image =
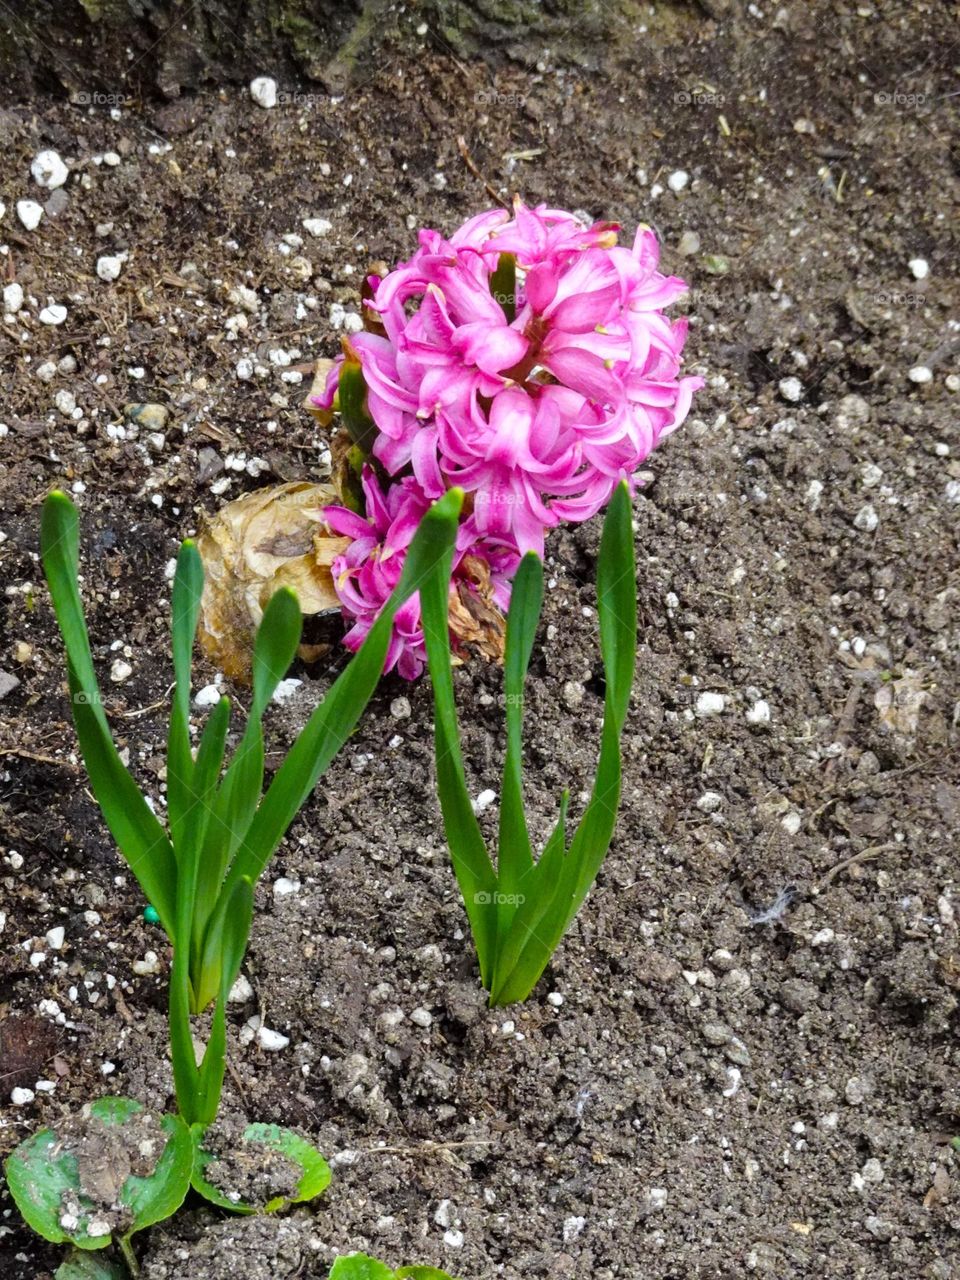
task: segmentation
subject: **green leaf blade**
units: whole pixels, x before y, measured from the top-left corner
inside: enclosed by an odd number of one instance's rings
[[[66,649],[68,678],[75,728],[92,789],[111,834],[149,900],[155,905],[168,936],[174,936],[176,867],[172,844],[121,759],[113,742],[96,676],[77,581],[79,566],[79,521],[73,502],[56,490],[44,502],[41,524],[41,555],[54,609]]]

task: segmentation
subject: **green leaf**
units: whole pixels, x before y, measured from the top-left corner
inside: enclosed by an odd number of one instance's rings
[[[395,1280],[395,1272],[382,1263],[360,1253],[337,1257],[329,1274],[328,1280]]]
[[[451,552],[463,495],[459,489],[452,489],[426,512],[408,550],[400,581],[362,645],[307,722],[276,774],[237,852],[225,884],[230,888],[240,877],[247,877],[255,884],[288,827],[323,772],[354,729],[381,676],[397,610],[423,584],[440,559]]]
[[[522,884],[533,868],[534,862],[524,808],[522,780],[522,743],[523,709],[525,683],[543,600],[543,570],[541,560],[530,552],[521,561],[513,583],[506,635],[504,689],[507,740],[502,787],[499,830],[497,876],[501,901],[497,905],[497,944],[498,962],[491,979],[494,986],[498,979],[499,956],[518,907]]]
[[[325,1191],[331,1180],[331,1171],[325,1159],[313,1145],[292,1131],[274,1124],[252,1123],[244,1131],[242,1141],[268,1147],[280,1153],[300,1167],[302,1174],[295,1193],[291,1198],[277,1197],[261,1206],[231,1199],[206,1179],[204,1170],[218,1157],[202,1146],[207,1125],[194,1125],[192,1129],[195,1157],[192,1185],[205,1198],[221,1207],[243,1214],[275,1212],[292,1204],[305,1202],[313,1199]]]
[[[124,1272],[119,1265],[101,1256],[74,1250],[70,1253],[65,1261],[61,1263],[54,1274],[54,1280],[125,1280]]]
[[[516,256],[509,253],[500,253],[496,268],[490,279],[490,291],[495,301],[502,307],[508,324],[512,323],[516,315]]]
[[[513,922],[518,931],[510,940],[510,965],[504,964],[490,1002],[499,1004],[526,999],[587,895],[606,856],[616,822],[621,786],[620,737],[630,700],[635,665],[637,613],[635,567],[630,500],[626,484],[619,485],[606,514],[598,564],[598,609],[606,686],[600,757],[590,800],[564,859],[558,858],[556,849],[541,859],[532,877],[535,888]],[[516,956],[518,940],[524,945]]]
[[[9,1189],[26,1222],[41,1236],[56,1243],[71,1242],[83,1250],[103,1248],[111,1242],[111,1234],[88,1235],[87,1224],[96,1220],[97,1206],[81,1194],[77,1158],[62,1149],[55,1129],[43,1129],[19,1145],[4,1164]],[[119,1200],[132,1213],[132,1222],[123,1239],[128,1240],[132,1234],[172,1215],[181,1205],[189,1188],[193,1162],[193,1145],[189,1130],[178,1116],[162,1116],[160,1123],[168,1139],[153,1172],[147,1178],[130,1175],[120,1187]],[[109,1127],[121,1127],[145,1109],[142,1104],[132,1099],[107,1097],[90,1104],[89,1115]],[[63,1193],[73,1194],[83,1209],[76,1229],[68,1229],[61,1224]]]
[[[420,591],[422,618],[435,705],[435,754],[438,792],[447,842],[476,945],[483,985],[488,989],[492,981],[496,955],[498,881],[470,800],[464,770],[453,687],[448,619],[451,549],[436,564]]]
[[[227,769],[216,797],[199,865],[193,917],[191,972],[198,1009],[203,1009],[215,998],[220,986],[217,950],[213,950],[214,965],[210,967],[211,942],[207,932],[216,928],[214,921],[220,890],[229,864],[247,831],[261,797],[264,763],[262,716],[277,687],[293,661],[300,638],[302,618],[296,595],[289,588],[280,588],[269,600],[255,637],[253,659],[253,699],[243,737]]]
[[[428,1266],[410,1266],[403,1267],[396,1271],[396,1280],[455,1280],[447,1272]]]
[[[361,365],[357,358],[349,353],[340,368],[338,387],[338,401],[341,418],[351,438],[364,455],[368,455],[378,435],[378,430],[367,408],[367,392]]]
[[[218,1112],[226,1063],[226,1010],[230,990],[239,972],[248,941],[254,909],[253,885],[245,878],[239,881],[229,898],[224,898],[226,909],[222,916],[221,927],[216,939],[217,952],[208,959],[208,968],[217,968],[220,985],[209,1038],[199,1072],[197,1119],[205,1123],[212,1122]]]
[[[181,840],[190,805],[190,787],[194,764],[192,756],[189,727],[192,651],[199,613],[204,577],[201,556],[192,540],[186,540],[181,546],[177,560],[172,593],[172,645],[175,685],[168,735],[167,764],[167,809],[175,853]]]
[[[75,726],[93,792],[113,837],[147,897],[155,907],[168,936],[174,937],[176,866],[172,845],[116,751],[103,707],[103,702],[97,682],[77,582],[79,562],[79,523],[75,506],[62,492],[53,491],[44,502],[41,525],[41,554],[52,601],[67,653],[67,671]]]

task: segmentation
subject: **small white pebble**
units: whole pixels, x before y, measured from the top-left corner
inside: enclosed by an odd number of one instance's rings
[[[800,814],[796,810],[792,810],[785,815],[781,821],[781,825],[786,832],[791,835],[797,834],[801,828],[802,820]]]
[[[303,219],[301,224],[308,233],[317,238],[327,235],[332,228],[333,224],[328,219],[316,217]]]
[[[908,372],[908,377],[911,382],[922,385],[932,381],[933,375],[930,368],[924,365],[915,365]]]
[[[59,154],[53,150],[43,150],[37,154],[31,165],[31,174],[38,185],[47,190],[52,190],[64,185],[69,175],[69,170]]]
[[[704,813],[712,813],[719,809],[723,802],[723,795],[714,791],[706,791],[700,796],[696,802],[696,807]]]
[[[652,1187],[647,1193],[646,1199],[650,1208],[654,1210],[662,1210],[665,1206],[667,1202],[667,1192],[665,1188]]]
[[[116,1069],[115,1063],[109,1060],[102,1062],[100,1069],[101,1074],[105,1076],[113,1074]]]
[[[464,1233],[458,1229],[453,1228],[446,1231],[443,1237],[443,1241],[446,1246],[453,1249],[459,1249],[463,1247],[464,1241]]]
[[[275,898],[292,895],[298,893],[301,887],[301,883],[299,880],[285,877],[280,877],[274,882],[273,889],[273,893]]]
[[[157,953],[151,950],[146,951],[142,960],[137,960],[132,962],[132,971],[139,976],[149,976],[160,972],[160,963]]]
[[[11,1101],[14,1106],[24,1106],[34,1101],[35,1096],[34,1091],[28,1088],[22,1088],[16,1087],[12,1089],[10,1096]]]
[[[770,705],[766,700],[758,699],[746,713],[746,719],[748,723],[755,725],[761,725],[770,723],[772,716]]]
[[[873,532],[878,527],[879,521],[879,516],[875,508],[870,504],[865,504],[859,511],[855,517],[853,523],[855,528],[864,532]]]
[[[240,974],[235,981],[228,995],[228,1002],[233,1003],[245,1003],[254,998],[254,990],[246,975]]]
[[[422,1007],[418,1007],[413,1010],[410,1015],[410,1019],[414,1024],[423,1028],[428,1028],[432,1025],[433,1017],[429,1010]]]
[[[277,83],[273,78],[266,76],[258,76],[250,84],[249,89],[251,97],[256,104],[264,109],[271,109],[277,105]]]
[[[257,1030],[256,1037],[261,1047],[270,1052],[280,1052],[290,1044],[290,1038],[277,1031],[261,1025]]]
[[[111,680],[116,683],[121,683],[128,679],[132,674],[133,670],[132,666],[124,660],[117,658],[113,663],[111,667],[110,676]]]
[[[564,1244],[569,1244],[576,1240],[581,1234],[586,1224],[586,1219],[581,1216],[572,1216],[565,1219],[563,1225],[563,1240]]]
[[[496,792],[492,790],[488,789],[483,791],[478,795],[473,803],[473,809],[476,814],[480,814],[496,801]]]
[[[814,479],[809,482],[804,498],[805,505],[811,510],[815,511],[819,508],[821,499],[824,489],[824,483],[817,479]]]
[[[695,708],[696,714],[702,717],[706,717],[721,714],[726,708],[726,698],[723,694],[712,691],[704,691],[697,697]]]
[[[28,199],[18,201],[16,207],[18,218],[26,230],[32,231],[38,226],[43,216],[43,207],[36,202]]]
[[[564,996],[558,992],[550,992],[547,996],[547,1002],[552,1006],[558,1008],[564,1004]]]
[[[65,930],[63,926],[57,926],[47,931],[45,935],[46,942],[52,950],[57,951],[61,950],[64,944],[65,938]]]
[[[293,696],[296,691],[303,684],[301,679],[290,677],[282,680],[278,683],[272,697],[272,701],[281,703]]]
[[[924,258],[914,258],[907,264],[915,279],[919,281],[926,279],[929,273],[929,264]]]
[[[194,697],[193,701],[195,706],[200,708],[212,706],[219,702],[222,695],[220,689],[214,684],[210,684],[200,689]]]
[[[802,400],[804,392],[803,384],[798,377],[788,377],[781,380],[778,385],[781,396],[789,402],[796,403]]]
[[[59,412],[66,417],[72,417],[77,407],[75,397],[72,392],[65,389],[59,389],[54,397],[54,403]]]
[[[12,282],[3,287],[3,308],[5,313],[15,315],[20,311],[23,305],[24,296],[22,286],[16,282]]]
[[[57,326],[62,324],[66,320],[68,312],[67,307],[61,304],[52,303],[41,310],[39,314],[39,319],[41,323],[51,326]]]
[[[102,281],[109,282],[117,280],[121,274],[124,258],[119,255],[103,255],[98,258],[96,264],[96,274]]]
[[[685,171],[681,169],[673,172],[669,175],[667,182],[671,191],[678,193],[684,190],[687,186],[689,182],[689,174]]]

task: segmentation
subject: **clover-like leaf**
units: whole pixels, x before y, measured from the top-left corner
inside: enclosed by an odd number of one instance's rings
[[[262,1204],[253,1204],[214,1185],[206,1175],[210,1165],[225,1156],[204,1147],[204,1140],[208,1126],[196,1125],[192,1127],[195,1156],[192,1185],[205,1198],[216,1205],[243,1214],[275,1212],[292,1204],[311,1200],[323,1192],[331,1181],[331,1171],[325,1159],[313,1145],[293,1131],[274,1124],[252,1123],[243,1132],[241,1143],[252,1148],[252,1153],[264,1148],[277,1153],[299,1168],[301,1174],[294,1193],[273,1196]]]
[[[415,1266],[400,1267],[396,1272],[396,1280],[455,1280],[446,1272],[430,1266]]]
[[[395,1280],[395,1272],[383,1264],[361,1253],[356,1253],[336,1258],[327,1280]]]
[[[43,1129],[19,1145],[5,1162],[5,1172],[11,1193],[26,1222],[40,1235],[55,1243],[71,1242],[83,1251],[107,1247],[115,1233],[124,1247],[134,1233],[170,1216],[180,1207],[188,1191],[193,1163],[193,1146],[188,1128],[179,1117],[167,1115],[157,1118],[165,1140],[158,1158],[142,1176],[131,1170],[153,1158],[138,1147],[131,1162],[124,1147],[124,1129],[138,1117],[148,1119],[150,1114],[139,1101],[110,1096],[86,1106],[80,1116],[55,1129]],[[99,1134],[100,1158],[84,1155],[81,1139]],[[117,1203],[125,1211],[120,1219],[109,1206]]]
[[[74,1250],[54,1273],[54,1280],[124,1280],[124,1273],[120,1265],[102,1256]]]

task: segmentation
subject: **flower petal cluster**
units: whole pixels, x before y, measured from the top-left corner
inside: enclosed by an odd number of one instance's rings
[[[352,652],[358,650],[400,578],[407,550],[422,517],[431,503],[414,477],[407,476],[383,490],[371,466],[365,466],[362,479],[366,518],[343,506],[324,507],[324,517],[332,532],[353,539],[345,552],[334,559],[331,570],[333,582],[345,614],[354,621],[343,642]],[[478,548],[465,525],[459,531],[454,557],[452,591],[459,586],[469,592],[476,591],[475,575],[471,573],[471,556],[488,564],[492,602],[504,610],[509,602],[509,583],[519,558],[510,546],[488,542]],[[397,668],[399,674],[410,681],[419,677],[427,660],[418,593],[413,594],[396,614],[384,670]]]
[[[618,245],[616,225],[600,222],[588,226],[569,212],[515,202],[514,213],[495,209],[472,218],[447,240],[435,230],[422,229],[415,254],[383,278],[371,278],[368,308],[379,323],[350,339],[350,355],[361,363],[370,416],[379,431],[371,453],[414,512],[455,484],[467,492],[465,536],[480,556],[488,539],[495,547],[543,554],[545,531],[563,521],[584,521],[603,508],[620,479],[633,480],[640,465],[661,440],[681,424],[703,379],[679,375],[687,324],[662,314],[687,289],[684,281],[659,272],[659,248],[653,231],[641,226],[630,248]],[[335,403],[342,356],[316,403],[326,409]],[[358,599],[346,585],[341,596],[347,614],[358,619]]]

